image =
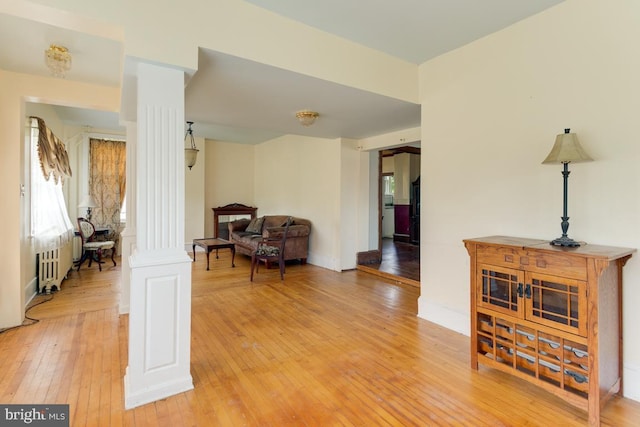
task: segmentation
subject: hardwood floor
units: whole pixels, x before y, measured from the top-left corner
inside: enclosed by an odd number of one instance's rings
[[[411,243],[397,242],[390,238],[384,238],[382,241],[382,258],[380,264],[369,264],[356,266],[359,270],[364,271],[402,283],[408,284],[413,286],[420,287],[420,247]]]
[[[193,264],[191,368],[195,389],[131,410],[123,410],[123,379],[127,362],[127,315],[118,316],[117,306],[121,267],[74,271],[51,300],[30,309],[28,315],[40,322],[0,333],[0,403],[69,403],[72,426],[451,426],[586,426],[586,413],[525,382],[486,367],[474,372],[469,367],[469,338],[416,317],[419,289],[355,270],[340,274],[310,265],[287,265],[285,280],[281,283],[277,269],[260,269],[252,284],[249,280],[249,258],[237,256],[236,267],[231,269],[228,251],[220,251],[220,259],[211,258],[211,271],[207,271],[204,255]],[[602,424],[609,426],[637,426],[640,419],[640,403],[616,397],[603,409]],[[49,300],[47,295],[37,297],[35,302]]]

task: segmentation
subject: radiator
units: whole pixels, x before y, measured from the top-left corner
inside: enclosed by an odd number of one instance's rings
[[[62,282],[67,275],[72,266],[72,250],[73,240],[65,245],[54,249],[41,252],[37,254],[38,284],[38,292],[48,292],[54,290],[59,290]]]
[[[72,241],[72,259],[74,262],[79,261],[82,255],[82,240],[80,236],[74,236],[73,240]]]

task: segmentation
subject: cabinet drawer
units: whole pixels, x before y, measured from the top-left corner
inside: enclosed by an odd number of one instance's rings
[[[587,279],[587,266],[585,258],[555,254],[545,254],[537,252],[525,253],[520,259],[520,263],[523,268],[528,271],[540,273],[586,281]]]
[[[477,253],[477,260],[482,263],[519,269],[581,280],[587,280],[587,270],[586,259],[582,257],[568,256],[564,254],[543,253],[539,251],[529,251],[520,248],[499,246],[479,245]]]
[[[477,250],[477,262],[482,263],[520,269],[520,257],[524,255],[526,252],[518,248],[511,247],[478,245]]]

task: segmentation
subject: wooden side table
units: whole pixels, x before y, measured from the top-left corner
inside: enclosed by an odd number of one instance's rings
[[[216,258],[218,258],[218,250],[227,248],[231,250],[232,256],[232,267],[235,267],[234,261],[235,257],[235,244],[226,240],[214,238],[206,238],[202,239],[193,239],[193,262],[197,261],[196,260],[196,254],[195,247],[199,246],[206,250],[207,264],[207,272],[209,269],[209,262],[210,252],[215,249],[216,251]]]

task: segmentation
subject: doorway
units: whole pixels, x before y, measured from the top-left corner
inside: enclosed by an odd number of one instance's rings
[[[378,151],[378,249],[358,253],[358,268],[371,273],[392,278],[419,287],[420,269],[420,160],[421,150],[419,146],[394,147]]]

